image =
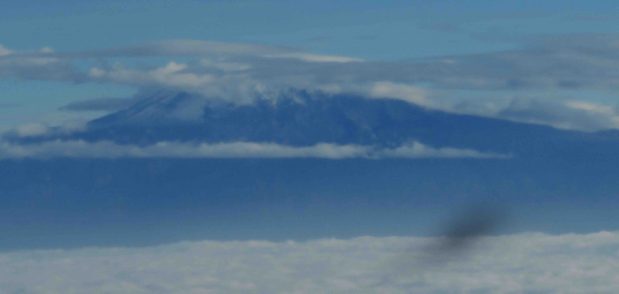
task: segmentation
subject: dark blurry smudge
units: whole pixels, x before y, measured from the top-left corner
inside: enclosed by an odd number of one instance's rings
[[[412,250],[419,250],[419,252],[410,252],[415,258],[411,261],[416,270],[422,270],[442,265],[447,262],[457,261],[461,261],[477,248],[483,245],[484,238],[497,232],[500,226],[505,225],[507,218],[507,211],[495,205],[485,205],[474,205],[462,210],[458,213],[454,213],[453,217],[446,222],[439,231],[438,236],[429,241],[427,245]]]
[[[499,226],[505,222],[506,212],[498,207],[488,206],[475,206],[464,211],[458,214],[447,223],[442,233],[430,246],[427,250],[427,253],[436,257],[447,256],[463,253],[472,247],[482,237],[495,233]]]
[[[473,253],[478,254],[483,254],[482,248],[487,245],[488,237],[498,232],[498,230],[507,223],[508,211],[496,205],[482,204],[484,205],[471,205],[455,213],[446,222],[439,226],[434,237],[428,238],[421,242],[416,242],[402,254],[398,254],[387,267],[382,269],[384,277],[373,286],[382,286],[392,284],[399,280],[410,281],[411,276],[418,276],[422,280],[425,275],[442,269],[455,263],[465,263],[467,257]]]

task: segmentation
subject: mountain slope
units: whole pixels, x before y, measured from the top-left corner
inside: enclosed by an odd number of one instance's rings
[[[143,99],[128,108],[91,121],[86,130],[70,135],[64,139],[80,139],[89,141],[108,140],[123,144],[150,144],[162,141],[191,141],[224,142],[241,141],[270,142],[288,145],[303,146],[319,143],[353,144],[395,147],[414,140],[437,147],[469,148],[481,151],[530,156],[609,156],[619,149],[619,138],[607,132],[589,133],[556,129],[546,126],[514,122],[496,119],[431,110],[399,100],[385,99],[371,99],[350,95],[332,95],[294,91],[273,99],[259,99],[252,105],[237,105],[221,103],[210,103],[203,99],[186,93],[159,95]]]

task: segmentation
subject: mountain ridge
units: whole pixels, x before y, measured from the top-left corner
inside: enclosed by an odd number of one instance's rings
[[[580,154],[585,146],[594,154],[610,154],[619,148],[619,136],[613,135],[613,131],[590,133],[558,129],[546,126],[471,115],[451,113],[430,109],[397,99],[377,99],[348,94],[331,94],[303,91],[290,91],[273,99],[259,98],[252,104],[237,105],[229,103],[210,102],[202,97],[183,92],[154,95],[139,100],[128,108],[105,115],[89,122],[85,130],[59,136],[54,139],[96,141],[104,140],[122,144],[147,145],[165,141],[204,142],[212,143],[245,141],[274,143],[295,146],[306,146],[322,143],[368,145],[383,147],[396,147],[411,141],[418,141],[436,147],[447,147],[473,149],[481,151],[521,155]]]

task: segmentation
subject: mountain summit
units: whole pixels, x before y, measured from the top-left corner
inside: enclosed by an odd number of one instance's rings
[[[551,127],[428,109],[408,102],[392,99],[375,99],[349,94],[331,94],[303,91],[290,91],[273,98],[257,98],[254,103],[240,105],[213,101],[184,92],[170,93],[161,93],[139,99],[127,108],[91,121],[84,130],[67,135],[62,135],[62,139],[76,139],[88,141],[110,141],[122,144],[148,145],[160,142],[264,142],[295,146],[306,146],[322,143],[368,145],[383,147],[395,147],[415,140],[436,147],[467,148],[487,152],[522,155],[564,155],[577,152],[582,157],[583,147],[595,154],[610,154],[619,148],[619,138],[606,132],[590,133],[555,129]]]

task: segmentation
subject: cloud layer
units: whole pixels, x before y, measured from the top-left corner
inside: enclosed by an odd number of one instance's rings
[[[275,96],[278,92],[292,88],[340,92],[351,92],[374,98],[396,98],[436,109],[552,125],[556,127],[583,130],[595,130],[619,127],[619,110],[609,102],[601,103],[588,95],[613,95],[619,88],[619,75],[615,69],[619,66],[619,56],[616,52],[619,37],[615,35],[575,35],[549,37],[527,41],[519,48],[507,51],[428,58],[396,62],[367,61],[343,56],[320,55],[287,48],[260,45],[191,40],[171,40],[130,47],[95,50],[83,52],[55,52],[49,49],[30,52],[16,52],[0,46],[0,78],[13,78],[60,81],[121,84],[139,89],[162,89],[180,90],[240,104],[252,102],[256,97]],[[150,58],[156,60],[135,65],[130,59],[141,60]],[[475,91],[478,95],[473,99],[464,91]],[[585,104],[597,105],[594,107],[578,107]],[[541,101],[525,104],[521,101]]]
[[[160,142],[149,146],[122,145],[107,141],[89,142],[79,140],[67,141],[56,140],[32,144],[20,144],[5,142],[0,142],[0,159],[15,158],[52,158],[59,157],[82,158],[113,158],[126,157],[149,158],[155,157],[180,158],[315,158],[336,159],[359,158],[377,159],[388,158],[467,158],[490,159],[505,159],[511,157],[507,155],[479,152],[474,150],[451,148],[434,148],[418,142],[414,142],[390,149],[378,149],[372,146],[352,145],[340,145],[328,143],[322,143],[310,146],[290,146],[271,143],[241,142],[217,143],[198,143]],[[37,129],[27,131],[36,132],[42,131]]]
[[[444,263],[430,264],[421,262],[427,252],[424,248],[436,241],[431,238],[405,237],[363,237],[352,239],[326,239],[301,242],[278,242],[256,241],[222,242],[218,241],[186,242],[146,248],[102,248],[26,251],[0,254],[0,288],[10,293],[289,293],[449,293],[454,291],[468,293],[614,293],[619,286],[616,274],[619,270],[619,232],[600,232],[589,234],[550,235],[531,233],[482,238],[468,254],[454,257]]]

